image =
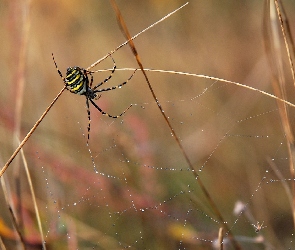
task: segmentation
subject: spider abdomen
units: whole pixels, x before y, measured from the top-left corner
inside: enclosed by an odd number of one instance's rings
[[[79,67],[69,67],[67,70],[66,76],[65,79],[65,83],[68,90],[73,93],[81,95],[85,94],[88,84],[89,81],[86,73],[85,70]]]

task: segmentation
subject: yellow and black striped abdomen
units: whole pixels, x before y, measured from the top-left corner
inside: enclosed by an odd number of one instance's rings
[[[73,93],[81,95],[85,94],[85,93],[87,89],[89,80],[88,79],[87,75],[82,68],[76,67],[69,67],[67,70],[67,71],[65,79],[65,83],[68,90]]]

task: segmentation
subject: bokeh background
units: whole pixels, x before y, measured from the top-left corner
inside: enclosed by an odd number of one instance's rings
[[[113,115],[119,114],[132,103],[133,107],[121,118],[113,119],[101,115],[95,108],[91,106],[91,126],[89,147],[86,143],[88,119],[84,97],[65,91],[26,144],[24,151],[33,179],[46,245],[50,249],[213,249],[221,225],[197,183],[152,97],[142,74],[138,71],[127,85],[120,89],[104,93],[97,103],[105,111]],[[284,184],[291,186],[288,156],[285,137],[275,100],[260,93],[230,84],[197,77],[155,72],[147,72],[155,92],[193,165],[237,240],[246,249],[292,249],[294,245],[292,210]],[[78,66],[86,68],[125,41],[109,1],[103,0],[70,0],[6,1],[0,0],[0,70],[1,74],[0,109],[0,126],[1,160],[2,166],[17,146],[16,137],[23,138],[63,86],[52,59],[53,52],[59,68],[64,75],[68,66]],[[238,82],[272,93],[271,74],[266,57],[263,38],[264,1],[190,1],[189,5],[137,38],[135,44],[145,68],[204,74]],[[31,249],[40,249],[40,238],[22,160],[18,156],[4,175],[10,191],[10,201],[14,208],[22,231]],[[178,0],[145,1],[117,0],[118,5],[131,34],[134,35],[186,2]],[[8,249],[13,249],[20,242],[14,233],[8,209],[2,205],[0,235]],[[129,47],[125,46],[113,54],[118,69],[138,67]],[[106,86],[115,86],[125,81],[133,72],[129,70],[117,70]],[[287,59],[284,51],[287,84],[288,100],[295,103],[294,91]],[[293,30],[295,5],[293,1],[283,1]],[[112,61],[108,58],[96,66],[95,70],[112,68]],[[98,83],[108,76],[109,72],[94,73],[94,82]],[[238,202],[243,204],[244,213],[236,214],[234,208]],[[225,236],[227,250],[232,247]],[[1,205],[6,203],[1,190]],[[255,228],[263,223],[262,230]],[[294,111],[290,109],[291,118]]]

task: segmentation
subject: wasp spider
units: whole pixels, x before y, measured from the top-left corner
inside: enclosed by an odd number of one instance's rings
[[[115,116],[109,114],[103,111],[94,101],[102,97],[97,93],[113,90],[121,87],[128,83],[128,81],[132,78],[136,71],[136,69],[133,73],[126,81],[116,86],[111,87],[107,88],[100,88],[104,83],[108,82],[111,78],[116,69],[116,65],[114,60],[111,56],[114,65],[112,69],[111,74],[104,80],[93,87],[92,88],[93,81],[93,77],[92,73],[96,73],[77,66],[67,68],[66,77],[63,77],[62,73],[58,68],[53,54],[52,52],[52,57],[56,68],[58,73],[62,79],[67,89],[72,93],[86,96],[86,104],[89,124],[88,122],[88,128],[87,145],[90,137],[90,126],[91,120],[90,113],[89,100],[93,106],[100,112],[105,115],[111,118],[118,118],[122,116],[132,105],[132,104],[119,115]],[[90,82],[88,74],[90,76]]]

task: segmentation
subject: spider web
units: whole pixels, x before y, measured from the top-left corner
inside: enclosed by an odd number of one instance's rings
[[[133,103],[133,108],[123,118],[112,120],[103,117],[92,109],[93,118],[89,149],[85,146],[80,150],[73,149],[72,158],[51,170],[54,176],[60,176],[54,182],[50,181],[46,185],[52,204],[59,204],[48,210],[48,214],[54,211],[56,217],[61,221],[59,225],[69,231],[67,222],[62,220],[70,215],[77,214],[78,219],[75,232],[67,232],[69,239],[73,233],[79,237],[85,221],[84,214],[90,215],[90,220],[87,224],[94,232],[80,239],[82,247],[84,241],[97,248],[115,245],[120,248],[143,248],[152,249],[158,246],[151,240],[157,237],[167,248],[175,246],[186,249],[196,246],[217,246],[217,230],[222,226],[210,209],[191,172],[160,117],[150,119],[151,116],[158,116],[156,105],[152,102]],[[268,218],[265,214],[257,212],[277,198],[278,189],[285,195],[281,199],[282,204],[272,205],[283,210],[288,203],[287,196],[282,188],[282,183],[292,181],[285,178],[281,179],[275,172],[280,171],[287,175],[288,169],[280,169],[276,166],[288,166],[288,158],[284,144],[284,135],[276,132],[276,127],[265,131],[264,127],[269,123],[279,123],[278,111],[275,105],[260,105],[258,109],[245,109],[242,99],[255,102],[268,102],[267,98],[236,89],[233,100],[229,97],[230,106],[235,106],[235,112],[213,102],[217,96],[234,88],[226,84],[201,79],[200,88],[194,97],[186,93],[186,99],[174,99],[162,101],[162,105],[173,127],[176,131],[200,178],[206,181],[206,186],[221,208],[225,202],[230,204],[230,211],[224,211],[230,228],[236,235],[242,245],[251,246],[256,245],[273,246],[262,233],[272,229],[277,234],[272,225],[284,220],[286,215]],[[70,190],[64,191],[67,195],[60,197],[60,190],[55,191],[57,182],[64,187],[65,182]],[[80,136],[86,139],[85,123],[77,121]],[[265,229],[257,236],[257,223],[264,222]],[[160,95],[168,90],[158,91],[158,98],[163,99]],[[47,179],[47,170],[41,179]],[[48,238],[53,229],[48,228]],[[176,87],[169,84],[168,89]]]
[[[86,144],[88,123],[84,96],[65,93],[39,129],[35,133],[25,152],[30,164],[39,205],[45,240],[48,248],[57,249],[218,249],[218,233],[222,225],[201,189],[162,117],[139,70],[127,85],[117,90],[105,92],[96,102],[102,110],[113,115],[119,114],[132,103],[132,107],[122,117],[115,119],[103,116],[91,106],[91,127],[89,145]],[[292,226],[292,213],[289,190],[293,180],[290,176],[288,151],[277,104],[275,100],[260,93],[228,83],[185,75],[146,71],[157,97],[193,166],[220,211],[237,242],[245,249],[292,249],[294,238]],[[157,69],[175,69],[182,72],[200,72],[233,80],[258,89],[271,93],[270,74],[265,56],[262,52],[254,56],[262,47],[257,38],[250,42],[246,38],[253,32],[259,33],[261,13],[255,11],[257,4],[246,4],[247,12],[259,15],[252,22],[241,17],[244,10],[240,4],[232,4],[219,13],[220,9],[206,4],[190,3],[191,9],[187,9],[175,20],[167,22],[138,41],[138,47],[145,66]],[[22,206],[25,234],[31,245],[40,242],[39,233],[33,222],[33,211],[27,185],[22,185]],[[133,71],[119,69],[127,67],[134,68],[135,64],[128,48],[123,48],[113,54],[118,68],[111,79],[104,86],[109,87],[118,85],[127,79]],[[117,30],[105,31],[104,49],[116,47]],[[84,5],[90,16],[86,26],[82,26],[73,6],[74,32],[81,26],[94,32],[91,26],[91,11]],[[81,43],[84,50],[85,60],[92,62],[98,58],[89,52],[99,48],[86,48],[88,43]],[[61,72],[72,61],[77,62],[79,52],[61,60]],[[228,230],[223,232],[223,244],[226,249],[232,249]],[[94,74],[94,84],[106,78],[110,72],[99,72]],[[26,104],[28,115],[23,120],[30,125],[33,101]],[[41,99],[38,90],[32,94],[34,102],[44,103],[48,97]],[[102,69],[112,67],[112,60],[105,60],[97,67]],[[199,9],[203,10],[200,19],[193,19],[193,12]],[[102,32],[107,21],[104,16],[99,18],[102,22],[98,32]],[[85,35],[82,30],[80,35],[70,39],[80,42]],[[210,14],[216,17],[206,23],[201,19]],[[203,34],[207,46],[200,45],[199,34]],[[191,33],[196,23],[201,23],[196,35]],[[162,16],[168,10],[159,4]],[[137,19],[138,11],[126,20]],[[50,75],[55,73],[54,65],[48,70]],[[235,14],[230,20],[225,19],[229,13]],[[150,6],[146,15],[156,11]],[[96,34],[88,38],[92,45]],[[111,16],[109,8],[103,5],[107,13]],[[151,46],[145,45],[149,38],[152,42]],[[32,85],[38,81],[32,75]],[[290,88],[290,100],[295,91]],[[145,26],[139,20],[139,28]],[[229,45],[230,38],[236,41]],[[290,109],[290,118],[295,113]],[[51,76],[55,84],[57,77]],[[183,26],[174,29],[175,24]],[[9,216],[3,212],[4,219]],[[223,31],[216,32],[221,26]],[[242,49],[248,52],[239,53]]]

